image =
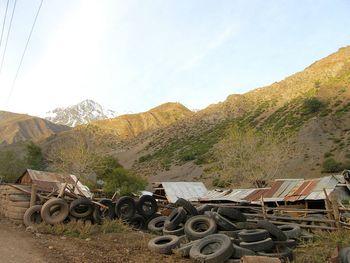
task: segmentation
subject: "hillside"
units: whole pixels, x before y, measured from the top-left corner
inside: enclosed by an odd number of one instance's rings
[[[20,114],[2,111],[0,111],[0,144],[6,145],[28,140],[38,141],[46,138],[56,133],[71,129],[69,127],[55,124],[50,121],[24,114]]]
[[[281,177],[306,177],[319,176],[323,169],[322,164],[324,160],[330,156],[340,162],[347,163],[350,159],[350,47],[340,48],[336,53],[314,63],[302,71],[272,85],[256,89],[248,93],[228,96],[224,102],[212,105],[188,118],[153,133],[140,136],[124,145],[123,150],[118,150],[117,156],[120,160],[140,173],[148,175],[151,181],[163,179],[171,180],[180,179],[190,180],[195,179],[212,180],[220,171],[210,169],[217,158],[213,148],[225,135],[228,128],[235,124],[242,126],[250,126],[261,129],[270,129],[288,134],[298,152],[292,155],[286,163],[284,173]],[[320,106],[315,110],[307,108],[315,100]]]
[[[93,121],[106,119],[115,117],[116,113],[113,111],[104,109],[101,105],[96,102],[92,100],[85,100],[73,106],[62,108],[57,108],[51,111],[47,112],[45,118],[50,121],[54,123],[68,126],[73,127],[80,125],[89,123]]]
[[[137,137],[141,133],[150,131],[167,126],[178,121],[189,117],[193,115],[193,112],[188,109],[184,106],[179,103],[165,103],[148,111],[140,113],[134,114],[128,114],[119,116],[115,118],[104,120],[92,122],[92,124],[104,130],[111,131],[121,139],[129,139]]]

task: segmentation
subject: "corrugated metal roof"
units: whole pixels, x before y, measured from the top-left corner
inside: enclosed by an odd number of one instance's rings
[[[187,200],[196,200],[200,197],[205,195],[208,191],[204,184],[201,182],[161,182],[159,186],[159,187],[164,189],[166,196],[166,197],[170,203],[174,203],[176,202],[178,198],[183,198]]]
[[[29,173],[28,174],[31,179],[33,184],[37,185],[39,190],[44,191],[50,192],[54,190],[59,190],[64,183],[66,183],[72,187],[75,185],[78,179],[75,175],[65,175],[57,173],[27,169],[25,173],[16,181],[21,184],[21,180],[25,174]],[[77,194],[82,194],[87,197],[93,197],[88,187],[83,185],[79,180],[74,191]]]
[[[222,191],[218,190],[213,190],[209,191],[203,196],[199,198],[198,197],[198,201],[227,201],[238,202],[245,201],[245,197],[249,195],[258,189],[229,189],[231,190],[226,190]]]

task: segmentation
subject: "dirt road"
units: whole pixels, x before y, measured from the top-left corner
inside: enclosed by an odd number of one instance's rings
[[[144,262],[151,263],[157,263],[161,262],[168,263],[180,263],[191,262],[174,255],[168,256],[152,253],[147,249],[147,245],[150,235],[143,233],[137,232],[110,234],[100,234],[87,239],[82,239],[70,237],[26,232],[24,227],[17,226],[4,219],[0,218],[0,263],[79,263],[140,263]]]

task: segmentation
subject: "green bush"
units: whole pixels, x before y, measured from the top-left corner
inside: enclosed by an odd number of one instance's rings
[[[332,158],[325,159],[322,165],[325,173],[326,172],[338,172],[343,170],[343,164],[341,162],[337,162],[336,160]]]
[[[323,102],[316,98],[308,98],[310,99],[306,99],[303,104],[303,108],[305,113],[308,114],[316,113],[320,111],[324,108],[325,104]]]

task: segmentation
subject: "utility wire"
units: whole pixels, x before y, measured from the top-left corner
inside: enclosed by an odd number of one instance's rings
[[[12,23],[16,7],[17,1],[18,0],[15,0],[14,5],[11,16],[9,27],[7,34],[4,50],[0,66],[0,74],[1,74],[3,66],[3,64],[4,60],[7,47],[8,41],[12,26]]]
[[[0,49],[1,47],[3,36],[5,25],[7,14],[9,2],[9,0],[7,0],[7,2],[4,16],[2,28],[0,39]]]
[[[41,9],[43,2],[43,0],[41,0],[40,4],[38,9],[29,35],[24,49],[22,54],[20,62],[18,67],[13,81],[12,84],[8,98],[7,97],[6,108],[7,108],[9,102],[13,92],[14,88],[19,72],[22,65],[23,60],[28,47],[35,25]],[[1,74],[1,70],[0,72]]]

